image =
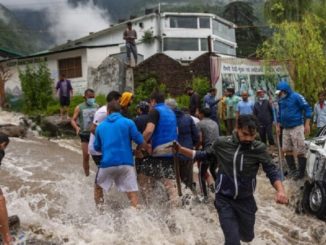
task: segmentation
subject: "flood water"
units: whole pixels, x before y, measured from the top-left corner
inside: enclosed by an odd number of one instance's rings
[[[91,173],[89,177],[84,176],[82,168],[80,148],[78,139],[65,139],[51,140],[31,135],[24,139],[12,138],[0,170],[0,185],[6,197],[9,214],[16,214],[20,217],[23,230],[29,234],[30,243],[34,240],[34,244],[112,244],[188,244],[200,245],[209,244],[223,244],[223,235],[218,222],[218,217],[213,205],[213,195],[209,204],[201,204],[192,199],[188,205],[177,207],[171,207],[159,187],[154,191],[152,203],[143,204],[141,209],[137,210],[129,207],[127,199],[120,193],[113,191],[105,196],[106,202],[101,212],[96,208],[93,199],[93,186],[96,170],[95,165],[91,161]],[[291,181],[284,182],[291,200],[290,206],[282,206],[274,203],[274,190],[262,172],[258,179],[258,186],[255,194],[258,208],[255,230],[256,237],[251,245],[266,244],[326,244],[326,223],[311,216],[295,214],[295,203],[298,198],[299,185]]]

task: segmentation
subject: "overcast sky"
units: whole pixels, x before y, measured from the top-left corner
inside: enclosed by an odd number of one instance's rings
[[[1,4],[10,9],[25,9],[40,10],[46,12],[47,20],[51,25],[50,30],[44,30],[49,32],[55,36],[56,42],[57,44],[66,42],[69,39],[73,40],[86,35],[90,32],[98,31],[109,27],[110,23],[110,19],[106,10],[100,9],[90,1],[86,4],[80,5],[74,8],[67,4],[67,0],[0,0]]]
[[[50,5],[57,5],[64,4],[68,1],[64,0],[0,0],[0,3],[7,7],[8,8],[22,8],[35,9],[39,9],[47,7]]]

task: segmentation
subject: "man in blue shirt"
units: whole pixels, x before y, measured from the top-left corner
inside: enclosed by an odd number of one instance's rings
[[[108,104],[107,110],[109,114],[107,118],[96,128],[94,150],[102,152],[102,157],[99,169],[97,173],[96,184],[102,187],[104,190],[109,191],[114,182],[119,192],[126,192],[132,206],[136,207],[138,203],[138,198],[137,193],[138,189],[136,173],[135,173],[131,143],[132,139],[137,145],[137,149],[144,148],[149,150],[148,146],[144,141],[142,134],[137,129],[135,123],[131,120],[124,117],[120,114],[120,106],[117,101],[113,101]]]
[[[205,95],[203,101],[204,99],[204,107],[210,109],[210,118],[218,124],[217,113],[217,105],[220,100],[218,99],[216,99],[216,95],[217,91],[216,88],[211,88],[209,92]]]
[[[248,100],[248,98],[249,96],[247,91],[243,91],[241,95],[242,99],[242,101],[239,101],[237,105],[236,112],[236,121],[238,121],[239,116],[242,115],[252,115],[253,113],[254,104],[253,102]]]

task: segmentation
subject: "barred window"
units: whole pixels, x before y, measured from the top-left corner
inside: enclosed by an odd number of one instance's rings
[[[73,78],[82,77],[82,70],[81,57],[76,57],[72,58],[62,59],[58,61],[59,71],[59,75],[65,75],[66,78]]]

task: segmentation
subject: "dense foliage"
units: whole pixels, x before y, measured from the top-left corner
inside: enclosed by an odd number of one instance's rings
[[[296,90],[302,93],[312,104],[316,99],[317,91],[325,90],[326,72],[326,58],[324,46],[324,42],[321,36],[320,26],[326,26],[326,21],[311,14],[309,15],[304,15],[301,22],[292,22],[284,21],[280,24],[274,25],[275,32],[272,38],[265,42],[263,46],[259,52],[263,58],[269,61],[276,61],[282,63],[287,67]]]
[[[46,109],[50,100],[53,94],[53,90],[52,86],[53,82],[50,76],[50,72],[48,68],[46,63],[41,63],[37,65],[27,65],[25,70],[19,70],[19,76],[21,83],[23,93],[24,107],[24,111],[28,112],[32,112],[41,111]]]

